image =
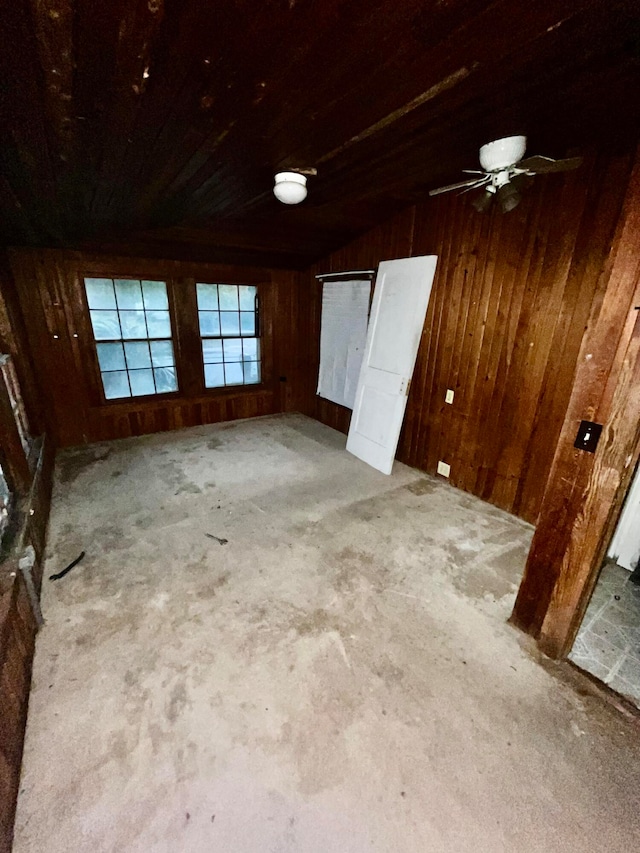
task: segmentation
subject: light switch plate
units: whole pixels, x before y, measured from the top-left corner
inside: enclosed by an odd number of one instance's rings
[[[445,402],[449,404],[452,404],[454,399],[454,391],[451,389],[447,389],[445,397]]]
[[[443,461],[439,461],[437,467],[437,473],[443,476],[448,478],[450,474],[450,465]]]
[[[589,452],[594,453],[596,449],[602,430],[602,424],[582,420],[574,443],[574,447]]]

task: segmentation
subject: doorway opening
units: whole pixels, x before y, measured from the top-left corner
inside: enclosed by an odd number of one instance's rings
[[[636,470],[588,607],[568,658],[575,664],[597,678],[640,708],[640,463]]]

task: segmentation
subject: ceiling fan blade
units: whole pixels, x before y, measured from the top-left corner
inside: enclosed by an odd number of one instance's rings
[[[583,161],[582,157],[576,157],[558,160],[537,155],[521,161],[515,165],[515,168],[523,170],[530,173],[541,174],[566,171],[577,169],[581,165]]]
[[[468,174],[485,175],[486,173],[485,172],[481,170],[477,170],[463,169],[462,172]]]
[[[461,195],[473,190],[473,189],[482,187],[487,185],[491,183],[491,175],[487,175],[478,180],[473,184],[462,190]]]
[[[433,196],[455,190],[469,187],[470,188],[479,184],[478,179],[473,179],[442,187],[429,191],[429,195]]]
[[[534,176],[523,172],[514,175],[510,180],[519,192],[526,191],[534,182]]]

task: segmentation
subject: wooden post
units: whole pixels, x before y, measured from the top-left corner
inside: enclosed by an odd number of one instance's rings
[[[542,650],[555,659],[568,654],[594,586],[640,451],[640,309],[640,152],[639,148],[607,264],[602,274],[602,302],[596,301],[581,347],[571,397],[543,499],[538,523],[511,621],[521,629],[537,637]],[[595,454],[572,446],[582,419],[604,424],[602,434]]]

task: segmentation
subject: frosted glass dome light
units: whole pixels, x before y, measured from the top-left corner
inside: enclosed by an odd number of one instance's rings
[[[480,147],[480,164],[485,171],[490,172],[507,169],[519,162],[524,155],[526,148],[526,136],[516,136],[506,137],[489,143]]]
[[[276,198],[284,204],[297,204],[303,201],[307,195],[307,180],[306,176],[295,172],[280,172],[275,175],[275,183],[273,191]]]

